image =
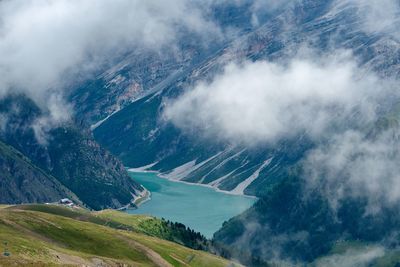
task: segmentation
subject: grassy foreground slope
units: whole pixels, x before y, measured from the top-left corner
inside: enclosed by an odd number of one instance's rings
[[[28,205],[26,206],[8,206],[0,209],[0,266],[19,266],[23,265],[36,266],[53,266],[57,265],[70,266],[200,266],[227,266],[232,263],[224,259],[202,251],[193,250],[172,242],[142,233],[150,230],[143,226],[143,221],[153,218],[144,216],[126,215],[133,219],[126,224],[120,221],[128,219],[123,215],[118,216],[118,212],[107,212],[107,216],[101,216],[97,213],[92,213],[85,210],[74,210],[62,207],[43,205]],[[113,213],[120,219],[115,221],[111,218]],[[9,257],[5,255],[5,251],[10,253]]]

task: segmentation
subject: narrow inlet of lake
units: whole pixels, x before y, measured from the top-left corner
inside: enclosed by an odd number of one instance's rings
[[[221,227],[223,222],[241,213],[253,205],[256,199],[251,197],[228,194],[203,186],[172,181],[158,177],[157,174],[148,172],[143,173],[133,172],[129,172],[133,178],[151,192],[151,199],[140,205],[138,209],[133,210],[131,209],[127,210],[128,213],[137,214],[146,214],[172,221],[182,223],[209,238]]]

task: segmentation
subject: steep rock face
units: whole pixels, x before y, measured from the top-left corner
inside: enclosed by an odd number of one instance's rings
[[[38,124],[38,118],[45,115],[40,110],[33,102],[22,96],[12,96],[1,100],[0,109],[5,124],[1,133],[1,140],[14,147],[31,159],[33,163],[57,178],[62,184],[72,191],[88,206],[94,209],[100,209],[108,207],[117,208],[130,203],[133,199],[143,188],[131,179],[120,162],[108,152],[99,146],[93,139],[88,132],[78,128],[73,122],[67,123],[51,128],[43,133],[34,127],[44,127]]]
[[[175,76],[178,76],[183,67],[187,67],[189,59],[192,55],[187,55],[168,53],[162,54],[144,50],[139,50],[131,53],[124,57],[119,63],[100,74],[94,79],[86,82],[73,91],[70,98],[74,105],[79,117],[94,128],[100,124],[102,120],[123,108],[132,102],[146,94],[150,91],[157,91],[157,84],[163,81],[167,83],[170,79],[172,83]]]
[[[74,105],[78,115],[78,118],[94,128],[100,125],[102,121],[125,107],[135,101],[150,94],[154,94],[165,87],[175,83],[178,78],[188,71],[204,61],[205,56],[214,53],[222,44],[220,41],[215,44],[205,45],[198,37],[185,34],[181,37],[182,43],[175,49],[163,49],[160,53],[149,49],[135,49],[125,55],[113,65],[109,67],[93,79],[87,81],[73,91],[69,96],[70,100]]]
[[[178,31],[176,46],[172,49],[168,47],[157,52],[151,49],[132,47],[132,49],[119,57],[116,61],[103,68],[96,77],[85,82],[72,91],[69,97],[76,109],[78,118],[94,128],[100,125],[102,121],[131,103],[150,94],[153,94],[177,83],[179,79],[206,63],[210,56],[214,55],[242,33],[248,33],[255,28],[252,15],[257,15],[257,21],[262,24],[275,13],[281,10],[261,10],[257,12],[253,6],[253,1],[231,2],[217,2],[204,4],[198,3],[198,9],[206,8],[204,12],[210,16],[215,24],[223,31],[222,36],[216,35],[207,36],[206,42],[201,36],[185,31]]]
[[[54,202],[59,200],[62,198],[69,198],[76,203],[80,203],[80,202],[76,195],[64,186],[56,179],[37,167],[26,157],[18,151],[0,141],[0,203],[4,204],[27,203],[35,203]]]
[[[107,151],[99,146],[92,138],[83,134],[74,127],[67,127],[55,129],[50,132],[52,138],[47,147],[48,154],[51,161],[50,172],[75,193],[86,203],[91,207],[95,209],[101,209],[109,207],[114,208],[118,208],[129,203],[143,188],[133,181],[127,173],[120,161],[113,156]]]

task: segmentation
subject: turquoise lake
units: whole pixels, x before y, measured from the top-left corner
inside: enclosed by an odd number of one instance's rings
[[[250,197],[226,194],[207,187],[203,186],[172,181],[159,177],[154,173],[144,173],[130,172],[131,177],[141,184],[151,192],[151,199],[143,204],[136,210],[128,210],[127,213],[138,214],[145,214],[167,219],[171,221],[180,222],[210,238],[221,227],[223,222],[239,214],[252,206],[256,199]]]

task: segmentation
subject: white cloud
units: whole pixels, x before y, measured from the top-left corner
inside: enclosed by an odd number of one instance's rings
[[[316,262],[315,266],[320,267],[330,267],[339,266],[343,267],[362,266],[369,266],[372,261],[385,255],[385,249],[380,246],[373,246],[360,249],[347,249],[344,253],[340,254],[332,254],[328,256],[323,257]]]
[[[331,14],[336,14],[342,10],[350,7],[354,8],[351,12],[352,15],[359,20],[360,29],[369,34],[383,33],[393,35],[391,36],[399,37],[398,32],[400,9],[400,4],[399,0],[367,0],[369,1],[361,0],[335,0],[331,10]]]
[[[363,133],[355,131],[347,131],[343,133],[335,135],[327,144],[321,145],[317,148],[311,151],[304,160],[304,177],[307,181],[309,186],[317,186],[330,202],[332,207],[335,209],[340,206],[340,201],[348,197],[366,197],[368,201],[368,208],[367,213],[378,213],[383,206],[389,207],[393,205],[397,205],[400,198],[400,137],[398,128],[392,128],[379,134],[375,137],[366,137]]]
[[[211,22],[207,21],[191,1],[179,0],[166,1],[156,0],[143,1],[139,0],[117,0],[113,1],[99,0],[6,0],[0,2],[0,97],[12,91],[25,93],[32,98],[42,107],[49,109],[49,95],[55,94],[59,102],[54,105],[64,105],[63,100],[57,96],[63,94],[63,89],[74,79],[96,69],[99,65],[128,50],[137,47],[158,50],[165,46],[172,47],[182,29],[188,30],[198,34],[207,33],[214,33],[218,31]]]
[[[373,75],[363,75],[354,61],[347,55],[342,54],[338,56],[326,56],[324,60],[314,57],[306,59],[294,59],[286,65],[264,61],[254,62],[247,62],[240,64],[228,64],[222,74],[218,75],[209,83],[202,82],[176,99],[167,104],[164,113],[165,118],[184,130],[194,131],[224,140],[252,144],[262,142],[275,142],[282,138],[288,138],[306,131],[313,139],[325,134],[327,129],[351,116],[355,111],[359,111],[363,118],[369,120],[374,116],[374,106],[369,103],[371,94],[375,97],[379,93],[378,79]]]
[[[373,136],[365,136],[371,128],[381,129],[375,124],[380,116],[381,109],[397,99],[396,87],[388,80],[382,80],[360,68],[350,56],[327,56],[319,57],[314,56],[307,59],[293,59],[286,65],[263,61],[229,65],[209,83],[201,82],[176,99],[166,103],[164,118],[190,134],[248,145],[257,145],[261,143],[276,144],[281,140],[298,136],[304,133],[316,144],[316,148],[307,153],[303,161],[304,172],[303,177],[309,186],[318,187],[331,203],[333,208],[337,208],[341,200],[348,197],[365,197],[368,201],[368,213],[376,213],[384,206],[388,207],[400,201],[400,140],[399,129],[395,127]]]

